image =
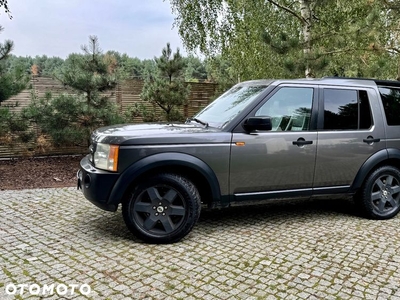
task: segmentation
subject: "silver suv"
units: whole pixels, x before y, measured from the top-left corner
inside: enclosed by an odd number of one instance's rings
[[[233,87],[184,124],[145,124],[112,126],[98,129],[93,133],[90,154],[81,161],[81,167],[78,173],[78,184],[86,198],[102,209],[116,211],[120,202],[127,227],[142,240],[154,243],[170,243],[178,241],[189,233],[198,219],[202,205],[214,208],[271,199],[303,198],[338,195],[354,196],[359,208],[368,218],[387,219],[396,215],[400,208],[400,82],[363,79],[324,78],[311,80],[264,80],[244,82]]]

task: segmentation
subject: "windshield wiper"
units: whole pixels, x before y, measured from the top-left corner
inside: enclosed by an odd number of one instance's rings
[[[206,127],[207,129],[209,126],[210,125],[206,122],[204,122],[196,118],[189,118],[186,120],[190,121],[194,121]]]

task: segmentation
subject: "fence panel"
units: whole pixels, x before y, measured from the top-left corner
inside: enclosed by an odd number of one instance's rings
[[[1,102],[0,106],[8,106],[12,112],[19,112],[24,108],[28,106],[32,100],[32,94],[39,98],[45,96],[47,92],[51,92],[54,96],[62,94],[76,94],[77,92],[54,79],[49,77],[32,76],[29,85],[27,89],[5,101]],[[120,83],[113,89],[102,94],[118,105],[121,113],[125,113],[128,108],[136,103],[142,103],[150,110],[154,109],[150,103],[142,100],[140,96],[144,84],[143,80],[137,79],[129,79]],[[0,145],[0,158],[8,158],[26,156],[53,155],[76,154],[87,153],[86,147],[70,147],[56,148],[48,147],[44,148],[37,144],[35,145],[16,144],[12,146]],[[184,117],[190,117],[210,103],[215,93],[217,85],[213,83],[186,83],[191,86],[191,90],[187,104],[180,109]],[[157,115],[161,116],[162,112],[160,108],[155,107]],[[136,117],[133,122],[142,122],[142,118]]]

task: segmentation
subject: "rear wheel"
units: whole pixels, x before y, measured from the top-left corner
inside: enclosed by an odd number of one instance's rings
[[[368,217],[375,219],[388,219],[393,217],[400,211],[400,172],[397,168],[390,166],[382,166],[374,171],[366,180],[362,188],[360,202],[364,211]]]
[[[173,174],[161,174],[150,178],[149,180],[138,185],[131,195],[129,199],[123,203],[122,210],[124,219],[127,226],[136,236],[145,241],[151,243],[173,243],[178,241],[187,235],[191,230],[199,218],[201,206],[200,196],[195,186],[187,179],[179,175]]]

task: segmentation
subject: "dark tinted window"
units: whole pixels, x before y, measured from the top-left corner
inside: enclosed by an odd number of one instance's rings
[[[384,109],[386,117],[387,123],[390,126],[396,125],[400,125],[400,89],[398,89],[390,87],[379,87],[379,89]]]
[[[348,130],[367,129],[371,127],[372,123],[371,111],[366,90],[362,91],[338,89],[324,89],[324,130]]]
[[[359,114],[360,112],[359,119],[359,129],[369,129],[372,125],[372,117],[371,110],[367,93],[366,91],[358,91],[359,95]]]

